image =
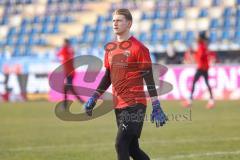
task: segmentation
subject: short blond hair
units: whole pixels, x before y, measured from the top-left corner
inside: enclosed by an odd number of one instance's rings
[[[118,9],[113,12],[113,15],[123,15],[127,20],[132,21],[132,15],[130,11],[128,10],[130,9],[120,8],[122,9]]]

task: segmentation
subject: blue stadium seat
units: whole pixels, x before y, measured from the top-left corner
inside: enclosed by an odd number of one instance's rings
[[[157,43],[158,43],[159,39],[158,37],[158,33],[156,32],[152,32],[151,35],[150,39],[150,43],[153,45]]]
[[[190,0],[189,5],[191,7],[193,7],[197,5],[197,0]]]
[[[161,29],[160,25],[155,23],[154,22],[151,26],[151,32],[155,32]]]
[[[38,29],[35,27],[31,28],[31,29],[29,33],[30,35],[34,35],[38,33]]]
[[[25,26],[29,24],[29,20],[28,20],[25,18],[24,18],[21,23],[21,26]]]
[[[147,40],[147,33],[145,32],[141,32],[139,36],[139,40],[142,42],[146,42]]]
[[[212,0],[212,6],[219,6],[221,2],[221,0]]]
[[[105,21],[108,22],[112,21],[112,14],[111,13],[107,13],[109,14],[105,17]]]
[[[23,48],[22,55],[25,56],[30,56],[32,53],[32,48],[30,46],[26,46]]]
[[[172,40],[175,41],[179,41],[183,40],[183,38],[181,32],[175,32],[173,37]]]
[[[49,16],[45,16],[42,21],[43,24],[46,24],[51,23],[51,17]]]
[[[176,14],[175,18],[183,18],[184,16],[184,9],[182,8],[178,8],[177,14]]]
[[[16,45],[21,46],[19,45],[24,45],[25,41],[24,43],[24,36],[22,35],[20,36],[18,36],[18,38],[16,42]]]
[[[170,41],[170,35],[169,34],[165,32],[165,33],[162,34],[161,39],[161,44],[162,44],[166,47]]]
[[[26,27],[21,27],[18,34],[21,35],[23,35],[27,33]]]
[[[88,43],[89,42],[89,38],[88,34],[89,36],[88,32],[84,32],[82,35],[81,40],[80,39],[79,43]]]
[[[68,0],[68,3],[72,3],[76,2],[76,0]]]
[[[50,29],[50,33],[54,34],[59,33],[59,23],[54,23],[51,30]]]
[[[170,29],[171,27],[171,20],[167,19],[169,20],[165,20],[163,27],[163,29]]]
[[[193,31],[187,31],[185,39],[185,43],[189,46],[194,42],[195,36]]]
[[[103,24],[99,24],[95,26],[95,28],[94,32],[99,32],[104,30],[104,28]]]
[[[240,8],[238,9],[237,9],[236,13],[236,17],[239,18],[240,16]]]
[[[30,0],[25,0],[25,1],[26,4],[30,4],[34,1]]]
[[[210,25],[210,29],[214,28],[218,28],[219,26],[219,20],[215,18],[211,20]]]
[[[92,49],[93,48],[97,48],[99,44],[100,40],[100,37],[98,36],[94,36],[94,38],[91,44]]]
[[[5,42],[4,41],[0,41],[0,49],[4,48],[5,44]],[[1,57],[1,53],[0,55]]]
[[[226,29],[230,29],[231,25],[231,22],[229,18],[225,18],[223,24],[223,28]]]
[[[230,17],[232,14],[232,8],[228,7],[229,8],[225,8],[223,14],[224,17]]]
[[[41,32],[42,33],[48,33],[48,25],[49,24],[45,23],[42,25]]]
[[[107,44],[108,42],[112,41],[113,37],[111,32],[106,32],[106,33],[103,40],[103,45]]]
[[[25,2],[22,0],[15,0],[15,4],[21,4]]]
[[[240,0],[237,0],[236,4],[239,5],[240,5]]]
[[[54,17],[54,18],[53,22],[56,23],[60,23],[61,21],[61,16],[57,15]]]
[[[69,16],[65,16],[63,20],[64,23],[69,23],[74,22],[74,21],[73,17]]]
[[[184,2],[182,1],[177,1],[177,5],[179,9],[180,8],[183,9],[184,7]]]
[[[84,25],[83,33],[90,32],[91,30],[91,29],[90,25]]]
[[[77,45],[78,43],[78,39],[75,35],[74,37],[72,37],[69,39],[71,44],[73,45]]]
[[[9,38],[8,36],[5,44],[6,45],[12,46],[14,43],[13,37],[11,35]]]
[[[240,44],[240,29],[236,31],[234,37],[234,39],[236,43]]]
[[[34,37],[35,36],[29,36],[27,41],[27,45],[32,46],[30,45],[34,45],[35,40]]]
[[[111,33],[112,33],[113,29],[112,26],[106,26],[104,30],[106,31],[104,32]]]
[[[32,0],[17,0],[13,1],[11,1],[8,3],[14,5],[19,4],[31,4],[32,2]]]
[[[160,10],[155,10],[153,13],[153,14],[152,18],[155,19],[160,19],[161,17],[161,15]]]
[[[240,18],[236,20],[235,28],[236,26],[236,28],[240,28]]]
[[[141,16],[141,20],[146,20],[150,18],[147,13],[143,12]]]
[[[113,29],[111,28],[113,27],[107,26],[106,25],[105,32],[110,33],[111,33]]]
[[[39,16],[34,16],[33,20],[32,21],[33,24],[40,23],[41,23],[41,20]]]
[[[207,17],[208,15],[208,9],[207,8],[203,8],[203,10],[202,8],[199,14],[199,17]]]
[[[48,0],[47,3],[49,5],[53,3],[53,0]]]
[[[216,31],[211,31],[209,37],[209,42],[212,43],[216,43],[218,40],[218,36]]]
[[[230,34],[228,29],[227,29],[223,31],[222,32],[221,40],[230,40],[231,38]]]
[[[111,5],[110,9],[109,9],[111,13],[117,8],[117,4],[112,2]]]
[[[98,16],[96,25],[101,25],[105,20],[104,16]]]
[[[4,25],[8,23],[8,16],[7,15],[3,15],[2,19],[0,23],[0,25]]]
[[[40,37],[34,41],[34,44],[37,45],[41,45],[42,46],[47,45],[47,41],[43,38]]]
[[[10,28],[7,35],[8,36],[16,35],[17,33],[17,31],[15,27],[10,27]]]
[[[15,45],[13,52],[13,54],[11,55],[16,56],[20,56],[21,54],[20,47],[16,46]]]
[[[168,9],[165,13],[164,18],[166,19],[170,19],[174,18],[173,11],[170,9]]]

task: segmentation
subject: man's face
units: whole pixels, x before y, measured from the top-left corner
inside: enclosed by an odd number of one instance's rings
[[[69,45],[69,41],[68,43],[66,40],[64,40],[63,45],[65,46]]]
[[[113,24],[113,30],[115,34],[120,35],[124,33],[130,29],[132,22],[127,20],[124,15],[118,15],[114,14],[113,17],[112,26]]]

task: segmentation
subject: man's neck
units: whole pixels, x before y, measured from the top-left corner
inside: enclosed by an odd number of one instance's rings
[[[130,37],[131,36],[129,32],[127,32],[121,35],[117,35],[117,40],[118,42],[122,42],[128,40]]]

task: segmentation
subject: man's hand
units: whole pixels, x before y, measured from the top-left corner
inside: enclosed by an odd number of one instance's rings
[[[100,96],[98,92],[95,92],[92,97],[91,96],[87,102],[86,102],[84,106],[86,114],[89,116],[92,116],[92,111],[96,104],[97,100],[99,97]]]
[[[160,102],[159,100],[156,100],[152,102],[152,106],[153,108],[151,116],[151,120],[153,124],[154,122],[156,123],[156,127],[163,126],[166,122],[168,119],[164,112],[163,111],[161,107]]]

